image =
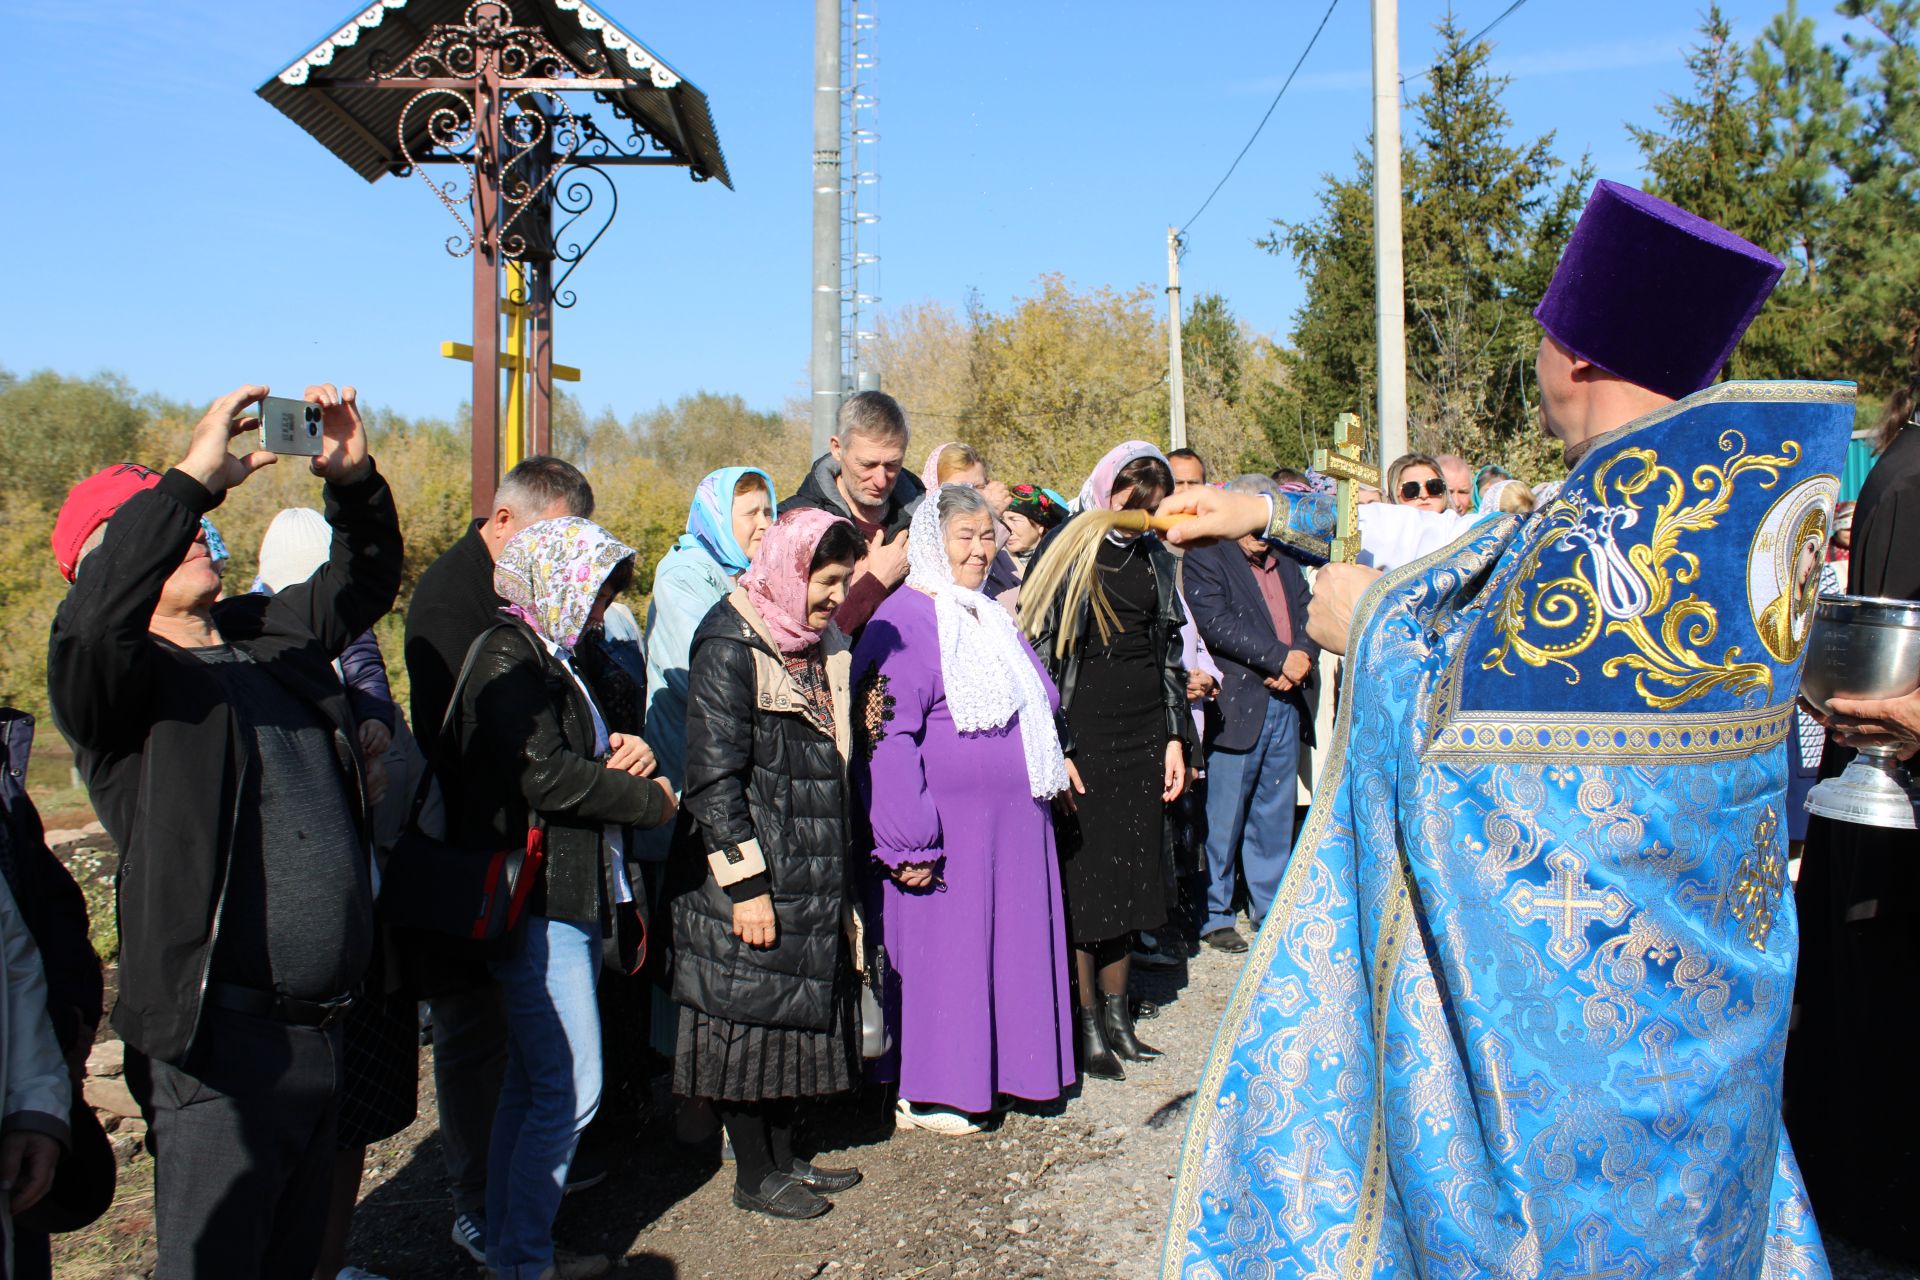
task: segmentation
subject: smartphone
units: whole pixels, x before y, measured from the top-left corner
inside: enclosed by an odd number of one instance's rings
[[[316,457],[320,455],[324,438],[321,407],[307,400],[269,396],[262,401],[258,411],[261,422],[261,447],[278,454]]]

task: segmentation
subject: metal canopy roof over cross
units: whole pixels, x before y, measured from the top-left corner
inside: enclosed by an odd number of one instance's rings
[[[450,255],[473,258],[473,494],[476,512],[488,511],[499,470],[500,278],[503,261],[520,262],[526,293],[511,300],[526,309],[532,320],[532,444],[540,452],[551,447],[552,308],[574,303],[565,281],[613,220],[618,193],[605,169],[617,166],[684,166],[695,180],[732,185],[705,96],[654,52],[582,0],[376,0],[261,86],[257,92],[371,183],[386,173],[419,175],[461,227],[445,241]],[[598,118],[590,105],[576,111],[562,95],[585,93],[608,113]],[[429,165],[452,168],[448,182],[429,176]]]

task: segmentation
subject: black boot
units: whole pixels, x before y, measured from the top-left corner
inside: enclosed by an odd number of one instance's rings
[[[1075,1005],[1077,1056],[1082,1075],[1086,1077],[1115,1080],[1124,1080],[1124,1069],[1109,1044],[1097,1009]]]
[[[1162,1056],[1160,1051],[1140,1041],[1135,1033],[1133,1019],[1126,994],[1104,994],[1100,996],[1101,1003],[1100,1018],[1107,1042],[1121,1058],[1131,1061],[1152,1061]]]

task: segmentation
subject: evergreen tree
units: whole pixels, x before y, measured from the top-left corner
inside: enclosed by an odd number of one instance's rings
[[[1503,463],[1535,480],[1560,471],[1556,450],[1538,434],[1531,377],[1540,333],[1530,316],[1581,204],[1590,175],[1584,162],[1565,180],[1549,134],[1528,140],[1510,140],[1511,119],[1500,99],[1508,81],[1488,71],[1489,43],[1469,43],[1450,12],[1437,27],[1441,49],[1430,80],[1415,102],[1416,126],[1403,158],[1410,437],[1416,448]],[[1282,224],[1261,243],[1295,258],[1307,277],[1307,299],[1295,319],[1292,392],[1303,417],[1323,425],[1344,409],[1368,413],[1374,396],[1371,167],[1362,156],[1353,179],[1326,178],[1319,218],[1303,224]]]

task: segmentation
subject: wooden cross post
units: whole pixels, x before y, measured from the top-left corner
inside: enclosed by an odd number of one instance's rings
[[[1361,451],[1365,443],[1365,433],[1358,415],[1344,412],[1337,419],[1332,450],[1317,447],[1313,454],[1313,469],[1336,480],[1337,510],[1335,535],[1331,543],[1330,560],[1337,562],[1354,562],[1360,550],[1355,484],[1377,489],[1381,483],[1379,470],[1363,462]]]
[[[529,302],[531,283],[519,262],[507,262],[507,296],[501,302],[509,324],[506,350],[497,356],[498,366],[507,372],[508,383],[499,466],[502,474],[537,450],[529,426],[535,406],[537,369],[529,327],[535,309]],[[474,358],[471,344],[449,341],[440,343],[443,357],[469,361]],[[582,373],[575,367],[553,364],[550,373],[555,381],[578,382]]]

